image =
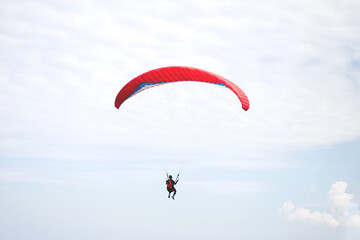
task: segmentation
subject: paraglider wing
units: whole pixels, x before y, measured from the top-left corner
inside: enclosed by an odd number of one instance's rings
[[[241,89],[236,85],[232,82],[220,76],[204,70],[190,67],[173,66],[171,67],[165,67],[152,70],[142,74],[128,82],[120,91],[117,96],[115,100],[115,107],[120,108],[121,104],[131,97],[140,92],[149,88],[169,83],[184,81],[193,81],[209,83],[215,84],[227,87],[236,94],[242,105],[242,107],[245,111],[249,109],[249,101],[247,97]]]

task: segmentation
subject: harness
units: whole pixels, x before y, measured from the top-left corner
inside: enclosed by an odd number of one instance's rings
[[[170,178],[169,180],[168,178],[168,184],[167,185],[168,189],[172,190],[173,189],[173,185]]]
[[[169,192],[173,192],[174,191],[173,180],[169,178],[169,175],[167,174],[168,179],[167,182],[167,189]],[[174,183],[176,184],[178,180],[179,174],[178,174]]]

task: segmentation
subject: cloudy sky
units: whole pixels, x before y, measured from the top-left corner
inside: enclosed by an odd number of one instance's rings
[[[15,1],[1,0],[0,8],[0,239],[180,239],[301,239],[360,240],[360,15],[360,2],[355,0],[250,1],[212,0],[171,1],[159,0],[110,1],[84,0],[59,1]],[[145,91],[128,100],[119,110],[114,107],[115,95],[129,80],[146,71],[163,66],[192,66],[216,73],[236,83],[250,98],[250,108],[246,113],[228,89],[215,86],[191,85],[163,86]],[[180,168],[181,174],[176,201],[168,200],[165,188],[165,169],[175,175]]]

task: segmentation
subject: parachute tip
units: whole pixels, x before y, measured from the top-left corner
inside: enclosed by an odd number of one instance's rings
[[[114,105],[118,110],[120,108],[120,104],[116,101],[115,101]]]

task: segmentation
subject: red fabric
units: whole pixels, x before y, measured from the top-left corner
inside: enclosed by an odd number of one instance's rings
[[[120,91],[117,96],[115,100],[115,107],[119,108],[124,101],[138,88],[141,83],[161,83],[165,82],[167,83],[183,81],[195,81],[202,82],[223,84],[235,93],[239,99],[242,105],[242,107],[245,111],[249,109],[249,101],[247,97],[241,89],[236,85],[232,82],[222,77],[204,70],[190,67],[182,67],[173,66],[169,67],[165,67],[152,70],[142,74],[133,79],[124,86]]]

